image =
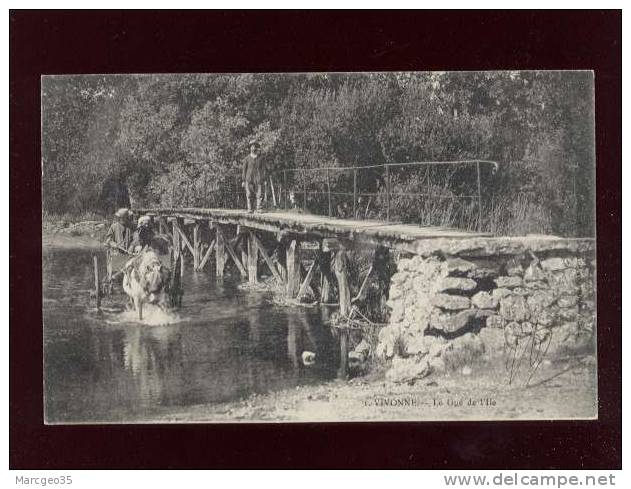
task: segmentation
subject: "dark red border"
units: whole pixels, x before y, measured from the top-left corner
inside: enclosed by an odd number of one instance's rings
[[[15,469],[160,468],[325,468],[621,468],[621,11],[560,12],[371,12],[367,13],[263,12],[91,12],[11,11],[10,16],[10,289],[10,467]],[[40,127],[39,82],[41,74],[79,73],[196,72],[505,69],[594,69],[596,74],[596,116],[598,169],[597,196],[598,206],[599,422],[435,423],[287,425],[43,426],[42,416],[41,253],[40,228]]]

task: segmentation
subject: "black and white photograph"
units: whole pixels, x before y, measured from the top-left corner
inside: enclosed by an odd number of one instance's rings
[[[598,418],[597,374],[594,77],[593,71],[503,71],[484,71],[133,74],[47,75],[41,77],[43,366],[44,418],[46,424],[340,422],[350,421],[581,420]]]

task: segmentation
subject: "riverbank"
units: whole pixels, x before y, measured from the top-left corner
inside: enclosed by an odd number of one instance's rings
[[[540,373],[544,381],[527,387],[520,385],[508,385],[502,380],[507,374],[500,367],[488,368],[465,375],[461,373],[433,375],[412,385],[387,382],[383,370],[347,381],[335,380],[316,385],[301,386],[261,395],[252,395],[239,401],[164,409],[128,422],[171,422],[175,423],[200,422],[328,422],[351,421],[423,421],[592,419],[597,416],[595,362],[588,358],[573,365],[545,365]]]
[[[103,241],[109,226],[109,221],[96,215],[82,216],[61,216],[44,214],[42,221],[42,235],[44,240],[53,240],[52,236],[62,237],[58,240],[62,245],[67,244],[70,240],[62,238],[90,238],[95,241]]]

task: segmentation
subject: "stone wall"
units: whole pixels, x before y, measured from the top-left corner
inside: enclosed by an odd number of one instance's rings
[[[556,355],[565,355],[587,348],[595,348],[595,262],[593,240],[568,240],[544,237],[520,238],[486,238],[422,243],[416,254],[399,260],[397,271],[392,278],[388,303],[391,313],[388,325],[380,331],[377,355],[391,363],[386,377],[394,381],[409,381],[439,371],[464,369],[465,374],[478,357],[504,359],[507,352],[526,346],[545,353],[549,359]]]

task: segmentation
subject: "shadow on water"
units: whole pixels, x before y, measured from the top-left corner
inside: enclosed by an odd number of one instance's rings
[[[323,381],[334,377],[339,360],[334,340],[324,322],[327,311],[318,309],[291,308],[274,305],[268,292],[239,290],[237,281],[228,279],[218,282],[210,272],[186,273],[184,280],[185,293],[182,307],[167,325],[151,325],[135,322],[132,315],[126,312],[127,298],[121,293],[103,300],[103,315],[97,315],[89,296],[93,282],[92,259],[95,249],[45,247],[43,261],[45,397],[46,418],[48,423],[140,420],[160,409],[235,400],[256,393],[262,393]],[[301,359],[304,351],[316,352],[316,363],[306,367]]]

